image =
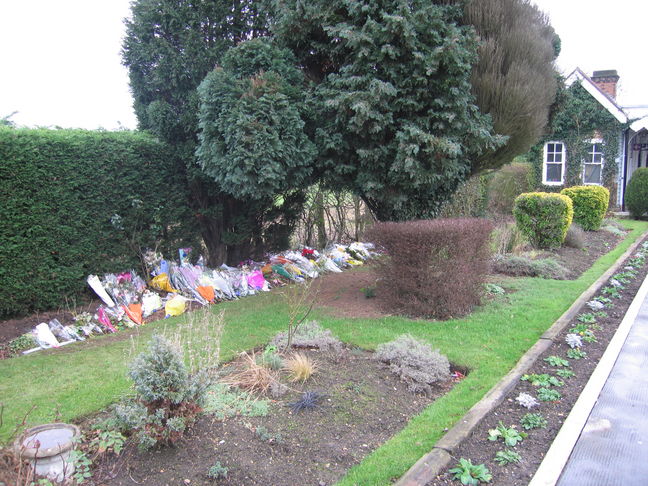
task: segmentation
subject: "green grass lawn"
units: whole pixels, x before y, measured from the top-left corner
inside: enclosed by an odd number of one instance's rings
[[[391,317],[380,319],[343,319],[331,317],[323,311],[317,311],[314,317],[345,342],[369,349],[406,332],[430,342],[453,362],[470,369],[470,374],[451,391],[410,421],[404,429],[351,470],[339,485],[385,485],[401,475],[441,437],[445,428],[450,427],[500,379],[589,285],[595,281],[648,227],[648,222],[622,221],[631,231],[626,239],[616,248],[596,261],[588,271],[575,281],[559,281],[527,278],[502,280],[502,285],[515,291],[486,304],[466,318],[440,322]],[[57,420],[70,421],[104,408],[130,389],[125,370],[133,349],[142,348],[150,335],[163,329],[171,330],[185,323],[186,315],[142,327],[133,339],[104,343],[112,336],[100,337],[88,343],[71,345],[62,349],[0,361],[0,400],[5,407],[0,439],[6,442],[15,425],[32,406],[36,406],[27,421],[34,424]],[[226,325],[222,340],[222,360],[228,360],[238,352],[266,343],[275,333],[285,328],[287,320],[285,304],[274,292],[212,307],[214,312],[225,310]]]

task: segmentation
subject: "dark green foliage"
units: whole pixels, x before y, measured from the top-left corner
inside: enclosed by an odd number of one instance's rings
[[[73,296],[86,289],[85,278],[91,273],[122,271],[131,267],[139,269],[139,251],[147,247],[167,251],[180,245],[190,245],[196,233],[192,216],[185,204],[186,188],[177,177],[173,155],[163,144],[142,133],[71,130],[49,130],[13,129],[0,127],[0,210],[3,220],[0,230],[0,315],[4,316],[54,308],[61,305],[63,296]]]
[[[378,288],[390,310],[416,316],[445,319],[465,314],[480,302],[481,291],[488,268],[489,250],[489,240],[492,227],[491,222],[480,219],[438,219],[395,223],[378,223],[368,231],[367,237],[385,250],[388,256],[380,260],[377,270],[383,278],[378,281]]]
[[[321,407],[320,402],[326,396],[320,392],[314,391],[307,391],[302,394],[299,400],[288,404],[288,406],[294,414],[303,411]]]
[[[287,190],[307,186],[311,181],[315,148],[305,132],[306,95],[303,89],[305,82],[302,74],[295,66],[295,61],[290,51],[273,46],[268,39],[255,39],[243,43],[227,52],[220,66],[210,73],[198,88],[200,99],[200,144],[197,151],[198,161],[205,173],[214,179],[222,190],[241,199],[272,200],[272,197]]]
[[[237,198],[224,191],[213,178],[202,172],[196,163],[195,152],[197,147],[199,102],[197,88],[203,80],[222,60],[227,50],[245,40],[266,35],[268,21],[259,1],[241,0],[234,3],[222,0],[177,1],[173,0],[137,0],[132,3],[132,19],[126,21],[127,32],[123,45],[123,61],[129,70],[131,87],[135,100],[135,109],[141,128],[152,131],[171,146],[177,156],[176,179],[184,184],[188,193],[185,204],[192,208],[208,250],[209,264],[216,265],[226,261],[234,265],[244,259],[261,257],[263,250],[285,248],[304,198],[302,191],[293,191],[278,197],[266,197],[259,199]]]
[[[186,429],[193,423],[203,404],[209,383],[207,376],[202,373],[191,376],[185,366],[181,352],[163,337],[157,335],[152,338],[148,350],[136,357],[129,366],[129,376],[133,380],[136,393],[135,401],[118,405],[115,411],[123,429],[136,433],[140,448],[148,449],[159,444],[172,444],[178,441]]]
[[[560,280],[565,280],[569,275],[569,270],[553,259],[547,258],[534,260],[523,256],[511,255],[496,255],[492,261],[494,272],[512,276],[518,276],[537,277]]]
[[[556,401],[561,400],[562,396],[558,390],[546,388],[542,387],[544,388],[539,388],[537,393],[539,401]]]
[[[470,172],[470,160],[485,150],[494,148],[502,141],[490,134],[490,120],[479,112],[470,91],[470,70],[476,56],[476,42],[470,28],[456,25],[462,11],[456,7],[421,1],[406,2],[391,0],[350,2],[342,4],[320,0],[306,2],[293,0],[278,3],[277,21],[273,29],[279,43],[292,49],[309,79],[318,83],[315,91],[321,113],[316,137],[321,161],[326,169],[329,182],[337,187],[347,187],[360,195],[380,221],[401,220],[433,216]]]
[[[479,37],[479,59],[473,68],[471,81],[477,104],[482,112],[492,115],[494,132],[508,137],[506,143],[494,151],[488,151],[476,160],[472,168],[473,172],[500,167],[509,162],[517,155],[527,152],[545,132],[552,104],[556,95],[557,85],[553,62],[557,55],[556,45],[560,40],[544,14],[531,2],[524,0],[469,0],[464,7],[464,22],[474,27]],[[517,194],[530,190],[524,189]]]
[[[585,231],[595,231],[599,229],[607,211],[610,197],[610,193],[608,189],[602,186],[590,185],[585,186],[576,186],[563,189],[560,193],[568,196],[572,200],[574,212],[574,222],[578,223]]]
[[[486,176],[482,175],[475,175],[459,185],[456,191],[449,200],[442,204],[438,217],[444,218],[477,217],[484,217],[486,212],[487,200],[487,186],[488,182]]]
[[[516,198],[513,213],[516,219],[516,224],[534,246],[545,249],[559,248],[563,242],[573,217],[573,206],[570,198],[563,195],[537,192],[522,194]]]
[[[625,204],[634,219],[638,219],[644,216],[648,211],[648,168],[644,167],[635,170],[626,188],[625,199]]]
[[[515,162],[503,167],[493,174],[488,183],[487,193],[488,207],[489,213],[508,216],[512,214],[515,198],[523,193],[528,192],[532,189],[531,164]]]

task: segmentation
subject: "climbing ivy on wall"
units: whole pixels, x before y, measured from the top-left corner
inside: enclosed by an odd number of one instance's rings
[[[531,150],[529,159],[533,162],[536,184],[547,191],[560,191],[563,186],[542,186],[543,154],[544,143],[548,141],[562,141],[566,147],[565,186],[574,186],[582,183],[583,161],[587,158],[592,139],[599,138],[603,140],[603,153],[604,161],[602,179],[604,185],[614,194],[617,171],[616,159],[619,154],[619,135],[626,126],[618,121],[577,81],[563,92],[558,106],[552,120],[548,134]]]

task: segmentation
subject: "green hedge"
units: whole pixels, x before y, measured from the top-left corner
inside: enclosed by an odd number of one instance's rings
[[[644,167],[635,170],[626,188],[625,199],[625,203],[628,210],[631,214],[633,218],[638,219],[648,213],[648,168]]]
[[[573,205],[571,200],[567,195],[539,192],[533,193],[524,193],[516,198],[513,211],[518,228],[523,232],[534,246],[545,249],[559,248],[562,244],[573,217]]]
[[[67,299],[86,289],[85,277],[90,273],[100,273],[138,267],[139,247],[170,247],[187,243],[182,237],[193,237],[193,220],[183,205],[185,185],[164,145],[143,133],[123,131],[117,132],[75,130],[17,129],[0,127],[0,212],[2,219],[0,232],[0,316],[8,316],[66,306]]]
[[[601,186],[590,185],[586,186],[575,186],[563,189],[560,193],[567,196],[572,200],[574,213],[574,221],[580,225],[585,230],[590,231],[594,231],[599,229],[607,211],[609,202],[610,194],[608,189]]]

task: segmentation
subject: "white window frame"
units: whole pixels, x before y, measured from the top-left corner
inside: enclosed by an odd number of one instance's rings
[[[566,150],[565,143],[561,141],[549,141],[544,144],[543,157],[543,164],[542,181],[544,185],[552,186],[556,186],[563,185],[565,178],[566,156]],[[561,165],[561,181],[547,181],[548,164]],[[550,144],[560,144],[563,149],[559,152],[552,152],[552,154],[561,153],[561,162],[554,162],[556,161],[548,162],[548,149]]]
[[[603,183],[603,170],[605,161],[603,151],[599,152],[594,152],[594,145],[597,144],[603,145],[603,140],[599,138],[590,140],[590,148],[587,154],[587,159],[583,161],[583,170],[582,179],[584,185],[597,185],[601,186]],[[600,165],[601,168],[600,173],[600,182],[585,182],[585,168],[586,164],[591,165]],[[592,160],[594,155],[600,153],[601,157],[601,162],[593,162]]]

